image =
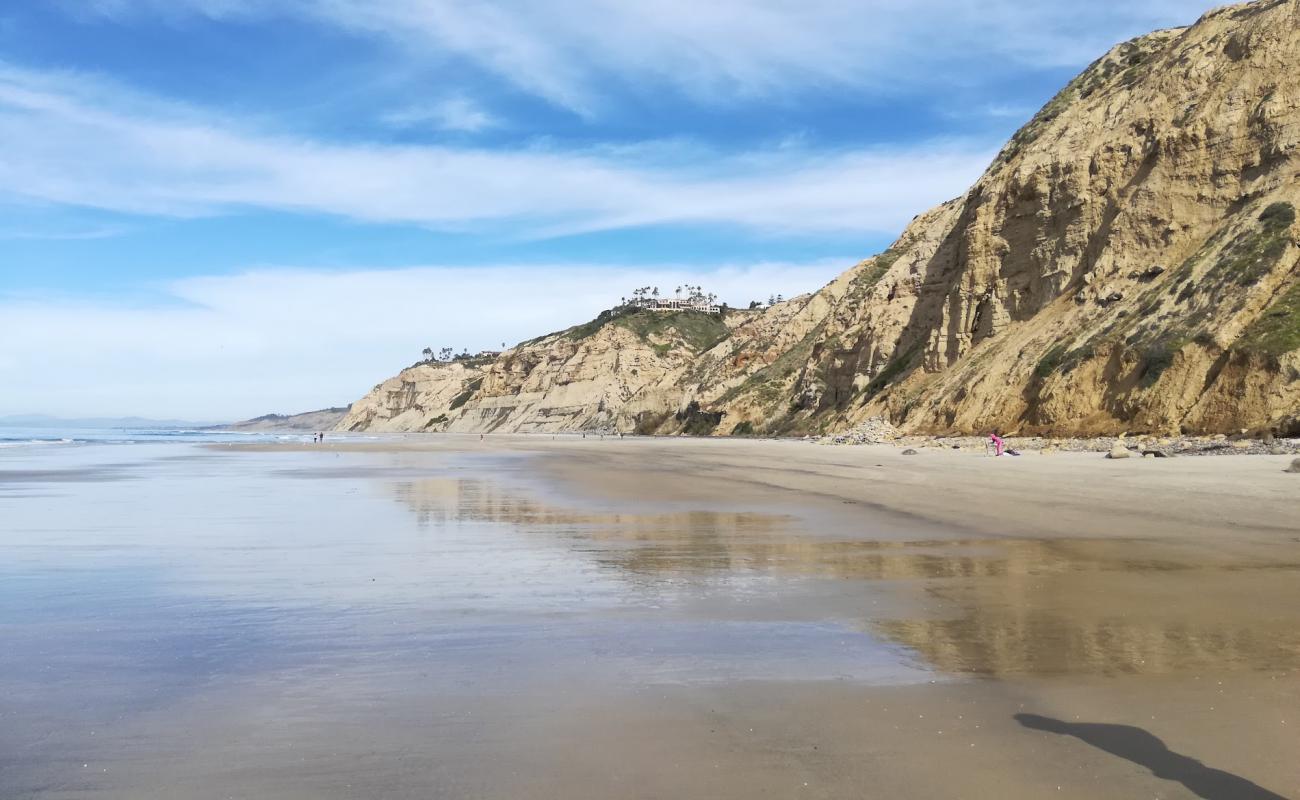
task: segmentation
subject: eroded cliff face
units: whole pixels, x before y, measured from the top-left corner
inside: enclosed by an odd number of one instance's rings
[[[702,355],[752,317],[741,312],[724,319],[715,314],[640,312],[605,316],[595,321],[521,344],[493,359],[417,365],[382,383],[354,405],[338,430],[482,432],[551,432],[585,430],[653,431],[686,425],[691,412],[685,388]]]
[[[1216,432],[1273,425],[1300,407],[1300,298],[1295,210],[1300,192],[1300,2],[1285,0],[1230,7],[1210,13],[1191,28],[1164,31],[1118,46],[1080,75],[1018,133],[967,195],[921,216],[887,252],[850,270],[848,290],[839,292],[794,390],[801,413],[780,423],[788,428],[836,428],[882,413],[911,432],[973,432],[997,428],[1060,434],[1098,434],[1135,430]],[[769,405],[768,419],[781,419],[782,410]]]
[[[1282,425],[1300,411],[1300,96],[1300,0],[1263,0],[1213,11],[1189,28],[1161,31],[1116,47],[1078,76],[1009,142],[986,173],[964,196],[920,215],[889,250],[852,268],[820,291],[755,314],[733,314],[700,337],[701,320],[635,317],[591,324],[524,344],[484,364],[416,367],[383,384],[356,405],[341,425],[344,429],[510,431],[610,428],[650,432],[797,433],[834,430],[883,413],[908,432],[978,432],[993,428],[1065,435],[1150,431],[1222,432]]]

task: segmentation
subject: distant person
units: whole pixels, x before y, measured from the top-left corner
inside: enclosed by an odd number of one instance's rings
[[[322,432],[320,433],[319,434],[319,443],[323,443],[325,434]]]
[[[1011,456],[1021,456],[1019,452],[1007,446],[1005,441],[996,430],[990,434],[990,439],[995,449],[995,456],[1000,456],[1004,454]]]
[[[998,432],[995,431],[990,434],[990,440],[994,447],[995,451],[995,456],[1000,456],[1003,454],[1005,447],[1005,441],[1000,437]]]

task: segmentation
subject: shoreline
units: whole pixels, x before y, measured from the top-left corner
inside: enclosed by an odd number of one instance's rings
[[[874,429],[859,427],[850,431],[816,436],[697,436],[685,434],[664,435],[581,431],[492,433],[397,431],[326,431],[327,444],[357,441],[357,437],[373,437],[382,441],[395,441],[474,440],[484,436],[488,440],[520,439],[527,440],[593,440],[763,442],[809,443],[824,446],[883,445],[900,449],[917,448],[983,452],[989,448],[989,436],[950,434],[921,434],[881,433]],[[1126,444],[1139,458],[1144,450],[1158,450],[1170,456],[1238,456],[1243,455],[1300,456],[1300,437],[1262,437],[1251,434],[1178,435],[1126,434],[1111,436],[1067,437],[1004,435],[1003,439],[1011,449],[1042,454],[1065,453],[1107,453],[1117,444]],[[310,436],[317,431],[296,429],[266,429],[258,433]]]
[[[1135,528],[1165,539],[1217,537],[1227,530],[1268,541],[1282,532],[1300,534],[1292,509],[1300,479],[1286,472],[1290,455],[1249,455],[1241,458],[1107,459],[1097,452],[1026,452],[1022,458],[986,456],[982,450],[931,447],[908,457],[900,445],[810,446],[807,441],[697,437],[590,437],[528,434],[491,436],[406,434],[365,440],[338,438],[318,445],[311,442],[207,445],[214,450],[277,452],[327,451],[440,453],[529,456],[532,476],[554,479],[561,488],[591,501],[714,505],[719,501],[763,507],[777,505],[877,512],[916,517],[938,526],[993,535],[1062,538],[1089,536],[1106,538],[1130,536]]]

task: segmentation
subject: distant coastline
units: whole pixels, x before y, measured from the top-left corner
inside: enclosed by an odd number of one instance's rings
[[[208,426],[205,430],[248,432],[285,432],[324,431],[332,430],[349,412],[351,406],[343,406],[287,415],[273,413],[242,421],[218,425]]]

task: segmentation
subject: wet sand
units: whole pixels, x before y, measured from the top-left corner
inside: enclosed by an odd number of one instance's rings
[[[1109,461],[1081,453],[1001,459],[935,451],[907,458],[888,448],[833,448],[790,442],[514,437],[406,437],[297,446],[87,448],[77,453],[0,457],[0,634],[0,797],[139,798],[1077,797],[1258,798],[1300,797],[1300,479],[1282,472],[1286,457]]]

